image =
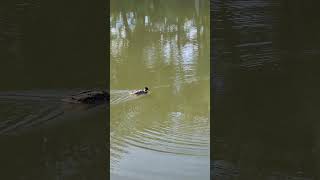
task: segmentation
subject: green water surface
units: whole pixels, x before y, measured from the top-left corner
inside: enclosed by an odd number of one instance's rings
[[[110,28],[110,45],[111,51],[110,78],[111,100],[110,141],[111,145],[110,154],[111,179],[168,179],[180,180],[191,179],[209,179],[210,124],[209,120],[210,100],[210,29],[209,2],[200,0],[190,1],[122,1],[111,0]],[[132,90],[141,89],[147,86],[151,90],[148,95],[137,97],[129,94]]]

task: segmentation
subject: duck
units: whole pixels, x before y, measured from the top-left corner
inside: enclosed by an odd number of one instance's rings
[[[87,91],[83,91],[77,94],[72,95],[64,99],[63,100],[63,101],[76,103],[91,104],[99,104],[108,102],[110,99],[110,94],[106,91],[93,90],[89,90]]]
[[[148,93],[149,89],[150,88],[146,87],[142,90],[138,90],[134,92],[130,93],[132,94],[137,95],[143,95]]]

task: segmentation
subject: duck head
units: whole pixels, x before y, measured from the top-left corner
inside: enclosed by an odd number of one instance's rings
[[[145,87],[144,90],[144,92],[148,92],[149,89],[147,88],[149,87]]]

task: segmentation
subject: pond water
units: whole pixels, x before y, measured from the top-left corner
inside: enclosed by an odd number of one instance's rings
[[[209,179],[210,125],[210,25],[209,2],[200,0],[190,1],[175,0],[171,1],[120,1],[112,0],[110,11],[110,43],[111,53],[110,76],[111,102],[110,111],[111,115],[110,126],[110,171],[112,180],[125,179],[166,179],[170,180],[203,179]],[[129,95],[133,90],[142,89],[146,86],[150,89],[150,94],[139,96]]]
[[[319,32],[320,25],[317,19],[319,12],[315,5],[320,5],[315,1],[308,2],[296,1],[278,1],[256,0],[250,1],[214,0],[211,12],[213,16],[212,43],[214,44],[212,48],[212,63],[214,99],[212,103],[213,111],[213,118],[211,132],[215,138],[211,140],[212,148],[212,167],[214,179],[226,179],[230,180],[247,179],[266,179],[270,180],[291,179],[319,179],[319,112],[317,108],[319,101],[319,73],[318,69],[320,53]]]
[[[1,147],[0,154],[0,179],[19,180],[23,179],[27,180],[44,179],[49,180],[66,179],[70,180],[89,179],[105,179],[107,175],[107,156],[106,143],[107,109],[106,105],[94,106],[79,104],[70,104],[60,101],[67,96],[88,89],[106,89],[107,85],[106,74],[108,70],[107,54],[105,48],[106,31],[101,22],[105,22],[105,15],[97,11],[94,3],[79,2],[74,0],[68,1],[13,0],[13,1],[0,1],[0,57],[1,61],[0,72],[0,143]]]

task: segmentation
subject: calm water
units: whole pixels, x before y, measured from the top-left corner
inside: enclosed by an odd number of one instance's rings
[[[63,103],[61,99],[71,94],[87,89],[105,89],[107,85],[106,73],[108,73],[107,59],[108,55],[105,50],[106,32],[101,22],[105,22],[105,16],[94,8],[95,4],[75,1],[67,1],[12,0],[0,2],[0,87],[0,179],[21,180],[33,180],[40,179],[53,180],[106,179],[107,173],[107,167],[106,130],[107,106],[92,106]]]
[[[211,132],[215,136],[211,141],[213,149],[212,154],[212,162],[213,178],[219,180],[223,179],[233,180],[266,179],[270,180],[291,179],[319,179],[319,115],[318,111],[319,93],[319,73],[318,68],[320,55],[318,10],[315,5],[320,5],[315,1],[304,2],[300,1],[278,1],[256,0],[250,1],[214,0],[212,9],[214,26],[212,30],[213,44],[212,50],[213,54],[212,70],[213,74],[214,100],[211,105],[214,111]]]
[[[110,84],[111,92],[110,151],[111,155],[110,170],[112,180],[125,179],[134,179],[138,180],[157,179],[180,180],[209,179],[210,123],[209,119],[210,101],[210,62],[209,58],[210,52],[210,27],[209,2],[200,0],[190,1],[175,0],[171,1],[120,1],[112,0],[111,5],[111,65]],[[149,86],[150,94],[139,97],[128,95],[133,90],[143,88]]]

